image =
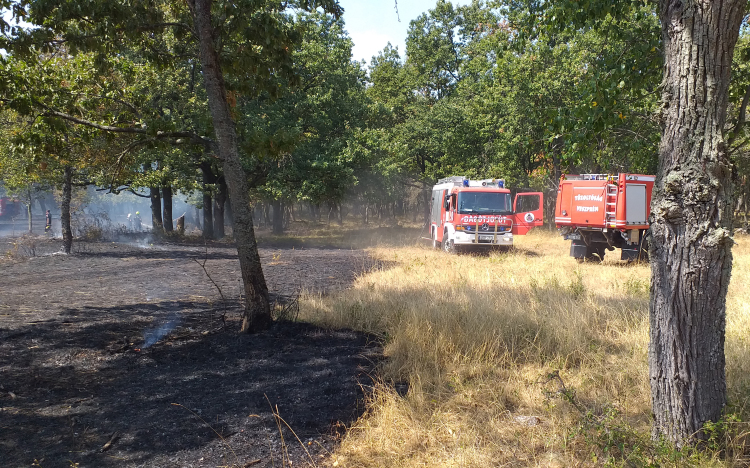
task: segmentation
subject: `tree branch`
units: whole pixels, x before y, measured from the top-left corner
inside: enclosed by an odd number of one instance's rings
[[[139,135],[148,135],[147,129],[135,127],[118,127],[100,124],[52,109],[40,104],[46,111],[39,115],[50,117],[56,117],[81,125],[113,133],[121,133]],[[191,132],[169,132],[157,131],[155,137],[156,139],[177,138],[175,139],[187,138],[196,143],[212,149],[215,147],[215,142],[210,139]]]

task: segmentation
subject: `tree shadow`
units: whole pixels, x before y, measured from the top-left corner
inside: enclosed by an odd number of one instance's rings
[[[86,466],[205,466],[219,466],[251,459],[272,460],[281,450],[274,412],[278,412],[301,439],[325,439],[337,422],[350,423],[364,411],[360,381],[369,379],[368,373],[381,351],[368,336],[346,331],[323,330],[304,323],[278,322],[269,331],[255,335],[239,334],[207,318],[209,310],[204,302],[174,301],[156,304],[142,303],[110,308],[67,308],[54,319],[11,330],[0,330],[0,412],[0,466],[27,466],[40,459],[42,466],[67,466],[73,462]],[[153,346],[144,347],[151,333],[159,335]],[[114,442],[108,451],[101,450],[115,433]],[[294,439],[287,430],[284,437]]]

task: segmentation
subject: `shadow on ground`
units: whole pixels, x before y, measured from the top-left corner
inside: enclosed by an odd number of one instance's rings
[[[364,389],[371,384],[370,374],[382,351],[369,337],[351,332],[322,330],[303,323],[277,322],[270,331],[254,335],[239,334],[239,261],[231,246],[138,245],[98,242],[80,243],[74,256],[52,255],[61,246],[58,240],[43,240],[38,243],[37,257],[3,263],[4,280],[0,293],[0,467],[56,467],[126,467],[281,466],[284,456],[300,467],[333,451],[341,430],[363,411]],[[372,268],[384,267],[359,250],[261,250],[264,273],[274,297],[293,297],[302,290],[326,293],[348,287],[357,275]],[[225,301],[206,277],[207,271],[225,293]],[[205,270],[193,260],[203,261],[208,256]],[[153,346],[144,346],[149,338]]]
[[[278,465],[284,452],[274,413],[278,412],[315,458],[330,448],[339,426],[352,422],[363,411],[363,386],[370,385],[368,374],[379,351],[366,336],[344,331],[326,331],[302,323],[278,322],[266,333],[247,335],[216,328],[216,321],[205,320],[205,304],[174,302],[157,304],[136,304],[122,308],[102,309],[86,308],[65,310],[57,319],[12,330],[0,330],[0,415],[0,467],[29,466],[36,460],[44,467],[80,466],[114,467],[135,466],[240,466],[259,459],[255,466]],[[294,459],[307,457],[290,431],[283,434]],[[146,339],[163,333],[158,342],[149,348],[143,348]],[[108,450],[102,450],[115,434],[115,439]],[[101,317],[120,317],[113,321]]]

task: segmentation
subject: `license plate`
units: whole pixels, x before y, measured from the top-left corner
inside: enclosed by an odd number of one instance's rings
[[[483,236],[479,236],[480,240],[483,241],[491,241],[493,240],[493,236],[485,235],[481,235]]]
[[[568,240],[581,240],[581,235],[577,233],[574,233],[566,235],[565,239]]]

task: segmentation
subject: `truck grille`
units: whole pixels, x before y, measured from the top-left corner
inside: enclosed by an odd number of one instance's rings
[[[479,226],[478,232],[481,234],[494,234],[494,225],[483,224]],[[511,231],[511,227],[506,225],[498,225],[497,229],[497,233],[503,233]],[[472,233],[477,232],[476,225],[465,225],[465,232],[469,232]]]

